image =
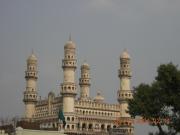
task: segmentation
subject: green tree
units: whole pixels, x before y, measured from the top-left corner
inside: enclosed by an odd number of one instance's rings
[[[133,99],[129,101],[129,113],[133,116],[131,117],[139,116],[143,117],[143,118],[148,120],[152,126],[157,126],[159,130],[159,135],[166,135],[164,134],[172,135],[176,135],[179,131],[180,133],[180,71],[177,66],[176,66],[171,63],[167,64],[164,64],[159,66],[157,70],[157,75],[155,78],[154,82],[151,84],[143,84],[143,83],[138,86],[134,88],[134,97]],[[169,130],[167,134],[162,128],[163,125],[167,125]]]

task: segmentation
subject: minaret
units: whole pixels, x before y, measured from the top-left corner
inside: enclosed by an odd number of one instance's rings
[[[68,42],[67,40],[67,42],[64,47],[64,59],[62,61],[62,66],[64,74],[64,79],[62,84],[61,85],[61,94],[63,98],[63,110],[65,117],[73,118],[74,116],[74,106],[75,98],[77,93],[76,88],[75,78],[76,62],[77,61],[76,59],[75,48],[76,50],[75,44],[71,39],[70,37]],[[74,130],[76,127],[74,121],[74,120],[72,121],[65,121],[67,122],[66,127],[70,129],[74,127]]]
[[[89,95],[90,83],[90,69],[88,64],[84,62],[81,67],[81,78],[79,79],[80,91],[80,99],[83,100],[88,100],[89,99]]]
[[[130,57],[127,51],[128,50],[124,50],[124,51],[120,57],[120,67],[119,71],[120,85],[120,89],[119,89],[117,94],[118,98],[118,101],[120,105],[120,118],[121,124],[120,122],[120,127],[126,130],[127,131],[127,135],[133,135],[133,129],[132,122],[133,124],[131,117],[129,113],[127,113],[128,109],[128,99],[132,99],[133,98],[133,94],[131,89],[130,86],[131,73],[130,62]]]
[[[65,44],[64,49],[64,59],[62,61],[62,66],[64,74],[64,79],[62,84],[61,85],[61,93],[63,97],[63,111],[66,112],[74,112],[74,102],[76,94],[77,94],[76,89],[75,78],[76,62],[75,48],[75,44],[72,42],[71,37],[68,42]]]
[[[33,116],[35,112],[35,107],[37,100],[37,85],[36,87],[38,77],[37,76],[37,59],[33,52],[32,53],[28,58],[27,61],[27,70],[25,72],[26,85],[26,89],[24,93],[24,99],[23,99],[25,106],[25,117],[26,119],[30,119],[34,117]]]

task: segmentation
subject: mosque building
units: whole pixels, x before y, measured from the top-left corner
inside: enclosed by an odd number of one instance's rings
[[[37,87],[38,75],[37,64],[38,60],[34,53],[29,56],[27,60],[27,68],[25,72],[26,88],[24,92],[24,96],[23,101],[25,105],[25,114],[24,119],[28,121],[36,121],[40,123],[40,128],[58,128],[59,130],[63,129],[66,134],[89,135],[100,134],[107,135],[111,129],[116,128],[120,128],[124,133],[124,135],[134,135],[133,120],[130,115],[127,111],[128,107],[128,103],[127,100],[133,98],[133,93],[130,87],[131,72],[130,61],[130,57],[126,49],[120,56],[120,67],[118,76],[120,80],[120,85],[117,91],[117,104],[110,104],[105,102],[103,97],[98,90],[96,97],[92,98],[90,95],[91,78],[90,75],[90,66],[85,62],[80,66],[81,71],[81,75],[79,79],[79,88],[75,79],[75,72],[77,67],[76,62],[77,62],[76,55],[76,46],[74,42],[70,39],[66,43],[64,47],[64,57],[62,60],[63,77],[63,81],[60,85],[60,93],[57,97],[53,92],[49,92],[48,97],[45,99],[37,98],[39,97]],[[63,127],[63,122],[58,120],[59,108],[62,108],[66,123],[65,127]],[[80,88],[80,97],[77,97],[77,89]]]

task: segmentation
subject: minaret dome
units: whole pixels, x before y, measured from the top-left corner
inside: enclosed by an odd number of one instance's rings
[[[81,69],[89,69],[89,64],[85,62],[81,65]]]
[[[31,61],[37,62],[37,58],[33,52],[29,57],[28,56],[27,62],[33,62]]]
[[[130,56],[126,49],[125,49],[121,55],[120,56],[121,59],[130,59]]]
[[[71,36],[70,34],[69,39],[65,44],[64,49],[75,49],[76,47],[75,43],[72,41]]]

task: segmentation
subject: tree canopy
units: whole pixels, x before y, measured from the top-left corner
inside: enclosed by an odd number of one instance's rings
[[[150,121],[152,126],[157,126],[159,130],[159,135],[175,135],[180,132],[180,71],[177,66],[171,63],[167,64],[160,65],[157,69],[157,76],[156,76],[154,81],[150,84],[146,84],[142,83],[138,86],[134,88],[134,98],[130,100],[129,101],[129,113],[130,113],[132,117],[140,116],[145,119],[149,121]],[[162,128],[163,125],[167,125],[169,130],[167,134]]]

